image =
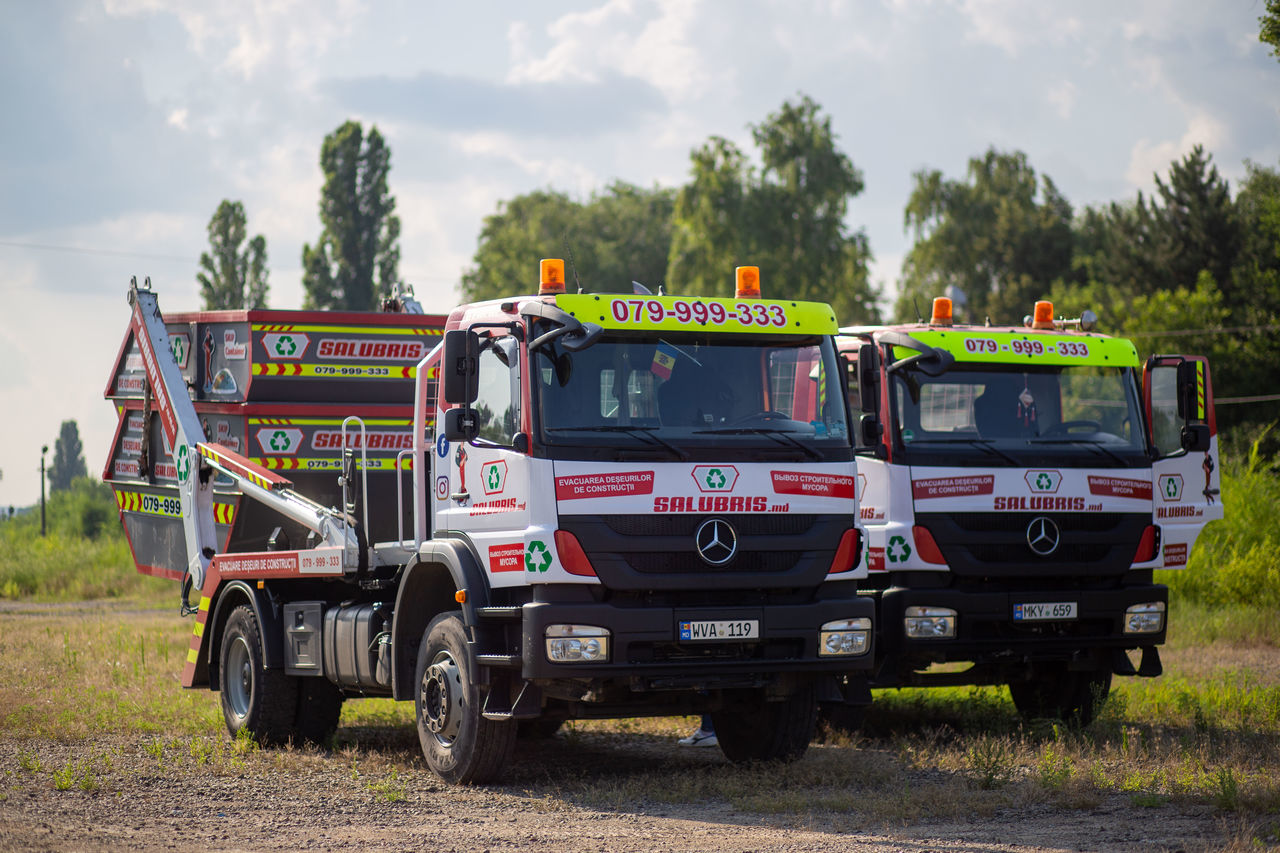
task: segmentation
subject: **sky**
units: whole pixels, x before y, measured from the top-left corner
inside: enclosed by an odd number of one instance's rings
[[[166,312],[199,309],[198,258],[208,248],[207,223],[223,198],[244,203],[250,233],[267,237],[272,308],[301,307],[301,246],[319,237],[320,146],[325,136],[349,119],[378,127],[392,152],[390,184],[402,222],[400,272],[429,311],[444,313],[457,302],[459,277],[472,263],[482,222],[503,200],[547,187],[584,199],[616,180],[676,188],[690,175],[690,152],[719,135],[754,154],[750,127],[805,94],[817,102],[867,186],[850,204],[847,226],[866,231],[874,257],[872,275],[891,303],[911,237],[902,225],[914,173],[928,169],[962,180],[968,161],[990,149],[1021,152],[1076,208],[1132,199],[1199,143],[1235,189],[1247,162],[1280,166],[1280,63],[1256,37],[1264,0],[1082,0],[1063,4],[1011,0],[487,0],[463,3],[426,0],[0,0],[0,441],[0,507],[38,502],[40,446],[53,447],[62,420],[78,421],[89,472],[100,475],[117,418],[102,394],[128,323],[129,277],[150,277]],[[530,287],[536,283],[538,258],[530,258]]]

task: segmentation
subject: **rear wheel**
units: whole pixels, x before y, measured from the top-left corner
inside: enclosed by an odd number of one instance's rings
[[[497,777],[513,751],[517,732],[515,722],[487,720],[482,715],[483,697],[476,683],[476,666],[469,653],[464,626],[459,612],[440,614],[428,625],[419,649],[415,679],[416,686],[415,709],[420,745],[429,768],[447,782],[458,784],[484,783]]]
[[[252,609],[240,604],[229,616],[223,632],[220,653],[221,706],[228,729],[233,736],[244,730],[264,744],[282,744],[294,736],[299,698],[297,680],[289,677],[282,670],[264,668],[261,631]]]
[[[327,743],[337,727],[345,696],[338,687],[324,677],[298,677],[298,708],[295,727],[297,736],[308,742],[322,745]]]
[[[1052,718],[1083,726],[1090,725],[1109,693],[1112,675],[1109,670],[1087,671],[1070,671],[1065,664],[1040,664],[1035,667],[1029,679],[1010,682],[1008,686],[1015,706],[1025,719]]]
[[[813,687],[807,687],[785,700],[777,702],[761,702],[756,708],[714,712],[711,716],[721,750],[728,759],[736,763],[773,760],[795,760],[803,755],[815,733],[817,718],[817,704]]]

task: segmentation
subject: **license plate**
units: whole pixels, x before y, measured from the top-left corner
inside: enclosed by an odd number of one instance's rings
[[[1077,618],[1077,602],[1056,602],[1054,603],[1031,603],[1015,604],[1013,617],[1014,621],[1069,620]]]
[[[760,637],[759,620],[724,621],[704,620],[702,621],[680,621],[679,626],[679,640],[686,641],[756,640]]]

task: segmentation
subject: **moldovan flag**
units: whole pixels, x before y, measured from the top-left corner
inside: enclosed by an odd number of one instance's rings
[[[664,380],[669,378],[676,361],[678,351],[673,347],[665,343],[660,343],[656,349],[653,362],[650,369],[654,375]]]

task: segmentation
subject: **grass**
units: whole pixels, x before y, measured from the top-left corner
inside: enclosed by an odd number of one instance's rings
[[[1119,679],[1095,723],[1083,730],[1018,717],[1004,687],[878,691],[862,732],[824,731],[803,760],[794,764],[729,767],[715,750],[680,750],[673,742],[697,724],[691,717],[570,722],[551,740],[522,742],[502,790],[541,811],[581,808],[651,812],[686,803],[723,804],[735,812],[798,825],[819,821],[841,832],[935,820],[967,820],[1031,806],[1070,813],[1120,802],[1155,814],[1204,809],[1239,824],[1240,850],[1276,831],[1280,796],[1280,668],[1204,667],[1204,661],[1232,660],[1259,650],[1218,643],[1207,649],[1186,645],[1166,651],[1167,675],[1157,679]],[[162,777],[237,776],[252,772],[348,775],[351,788],[375,803],[397,805],[441,787],[421,763],[410,704],[383,699],[348,700],[329,754],[310,749],[263,749],[250,739],[228,737],[215,693],[181,690],[178,681],[192,623],[169,614],[101,608],[79,612],[0,613],[0,737],[14,783],[65,792],[118,792],[126,759]]]

